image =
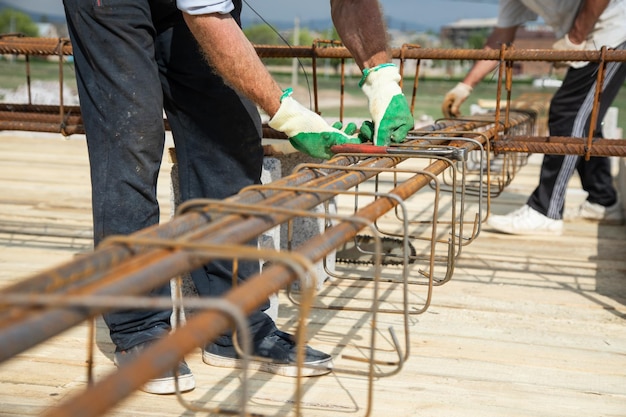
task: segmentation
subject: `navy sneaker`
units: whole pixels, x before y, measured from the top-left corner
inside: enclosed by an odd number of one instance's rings
[[[253,355],[266,360],[256,361],[252,357],[249,363],[249,369],[262,371],[279,375],[293,377],[297,377],[297,350],[295,340],[293,336],[277,329],[259,341],[253,342]],[[219,367],[242,368],[242,362],[233,345],[225,346],[213,343],[206,346],[203,350],[203,361],[207,364]],[[332,356],[305,345],[302,376],[317,376],[329,373],[332,369]]]
[[[172,394],[176,392],[174,370],[171,370],[162,375],[161,377],[149,380],[141,389],[142,391],[154,394]],[[127,350],[120,350],[116,349],[114,356],[114,364],[119,367],[134,360],[151,342],[147,342],[135,346]],[[195,378],[184,360],[178,364],[178,378],[179,390],[182,392],[189,391],[195,388]]]

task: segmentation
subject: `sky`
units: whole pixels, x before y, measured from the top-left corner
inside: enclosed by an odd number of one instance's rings
[[[497,0],[380,0],[385,15],[393,21],[401,21],[413,23],[417,25],[436,28],[463,18],[485,18],[496,17],[497,11]],[[328,18],[330,14],[329,0],[245,0],[266,20],[271,23],[275,22],[294,21],[297,16],[302,21]],[[51,17],[63,16],[62,0],[0,0],[0,6],[12,6],[28,12],[36,12],[46,14]],[[253,18],[253,13],[248,7],[244,6],[244,17]]]
[[[380,0],[384,14],[393,20],[411,22],[427,26],[440,26],[464,18],[484,18],[497,17],[497,0],[470,1],[465,0]],[[330,15],[329,0],[246,0],[252,7],[268,20],[272,19],[283,20],[292,20],[297,17],[304,21],[310,19],[326,18]]]

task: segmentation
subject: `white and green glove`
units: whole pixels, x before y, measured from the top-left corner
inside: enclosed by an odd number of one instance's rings
[[[460,116],[460,107],[463,102],[468,98],[472,91],[472,87],[462,82],[460,82],[445,95],[442,105],[442,112],[445,118],[455,118]]]
[[[408,132],[414,128],[414,119],[411,113],[406,99],[400,87],[399,82],[401,78],[397,66],[391,63],[386,63],[364,70],[359,85],[368,99],[370,115],[372,116],[373,125],[367,124],[361,127],[361,135],[370,138],[376,146],[387,146],[392,142],[403,142]],[[371,128],[371,132],[366,131]]]
[[[356,126],[350,123],[345,132],[331,126],[318,114],[306,108],[291,97],[292,89],[286,89],[281,99],[281,104],[276,114],[269,120],[268,125],[273,128],[284,133],[288,136],[291,143],[296,149],[309,155],[318,158],[328,159],[334,156],[331,150],[332,145],[351,144],[358,144],[362,142],[357,136],[351,136]]]

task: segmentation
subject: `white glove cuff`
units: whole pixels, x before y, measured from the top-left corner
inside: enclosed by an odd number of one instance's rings
[[[473,88],[467,84],[463,83],[464,82],[460,82],[453,88],[452,92],[458,97],[460,97],[464,99],[468,97],[470,95],[473,90]]]
[[[586,49],[586,41],[584,41],[580,44],[574,44],[567,33],[565,36],[557,41],[553,45],[553,49],[558,50],[582,50]]]
[[[580,44],[574,44],[570,39],[568,34],[565,34],[564,38],[565,44],[568,48],[569,49],[580,50],[584,50],[586,45],[586,41],[584,41]]]
[[[282,99],[281,104],[278,110],[268,122],[268,125],[274,129],[285,133],[288,137],[293,137],[302,132],[319,132],[332,130],[332,128],[317,114],[303,106],[289,95]]]
[[[585,41],[580,44],[576,44],[572,43],[570,39],[568,33],[565,36],[553,44],[553,49],[558,50],[583,50],[587,49],[587,42]],[[569,62],[555,63],[555,66],[569,66],[573,68],[581,68],[587,65],[589,61],[567,61]]]
[[[384,88],[386,92],[392,95],[402,94],[402,91],[399,85],[401,78],[397,66],[393,64],[384,64],[368,71],[364,72],[364,75],[360,83],[359,83],[364,93],[367,97],[371,98],[377,89]]]

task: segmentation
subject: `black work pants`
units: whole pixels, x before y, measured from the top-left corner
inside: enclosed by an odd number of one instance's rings
[[[582,187],[588,194],[587,201],[609,207],[617,201],[617,195],[611,174],[609,157],[593,157],[588,161],[576,155],[545,155],[542,164],[539,184],[530,197],[527,204],[546,216],[555,219],[562,219],[564,210],[567,185],[575,170],[579,173]],[[586,138],[588,134],[593,102],[597,86],[598,63],[590,63],[584,67],[577,69],[569,68],[562,85],[551,100],[549,116],[549,128],[551,136],[562,136]],[[618,62],[609,62],[607,66],[606,73],[601,92],[600,106],[594,136],[602,138],[602,129],[601,122],[626,79],[626,64]],[[622,44],[618,49],[624,49],[626,44]]]
[[[174,139],[179,172],[179,188],[182,201],[197,198],[221,199],[237,193],[242,187],[259,183],[263,156],[261,141],[260,117],[254,105],[225,84],[206,63],[174,2],[170,0],[63,0],[73,48],[82,116],[86,132],[91,173],[94,239],[96,245],[107,236],[129,234],[158,223],[160,215],[156,192],[158,174],[163,154],[165,139],[163,115],[165,109]],[[113,312],[104,316],[117,349],[125,349],[161,336],[170,329],[170,311],[133,311]],[[229,261],[216,261],[191,273],[200,296],[219,296],[231,288],[233,264]],[[270,332],[275,324],[260,309],[250,317],[251,332]],[[258,271],[258,262],[241,262],[238,268],[239,278],[243,279]],[[153,290],[153,296],[168,296],[171,288],[167,285]]]

